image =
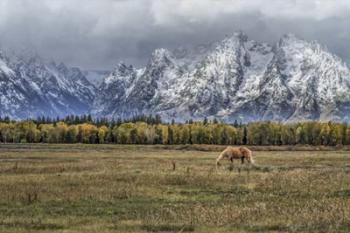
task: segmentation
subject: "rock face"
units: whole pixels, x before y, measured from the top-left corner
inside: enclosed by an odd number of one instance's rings
[[[83,72],[83,73],[87,80],[97,88],[100,86],[104,78],[110,74],[110,71],[102,70],[87,70]]]
[[[87,113],[94,98],[96,89],[85,77],[80,69],[76,68],[68,68],[64,63],[58,64],[45,61],[37,55],[30,53],[26,53],[6,55],[2,52],[0,56],[0,116],[9,116],[14,119],[18,119],[35,118],[39,116],[62,117],[71,114],[80,114]]]
[[[178,120],[199,119],[205,117],[222,119],[228,121],[239,120],[244,122],[256,120],[271,120],[284,121],[307,120],[335,120],[348,121],[350,110],[350,72],[347,66],[337,56],[333,55],[316,42],[308,42],[291,35],[286,35],[274,46],[249,40],[244,33],[236,33],[231,37],[227,37],[222,41],[190,50],[178,49],[173,52],[163,49],[159,49],[154,52],[146,67],[139,69],[120,63],[111,74],[105,78],[100,87],[92,109],[93,115],[113,118],[120,117],[129,117],[136,114],[160,114],[163,118],[168,120],[173,118]]]

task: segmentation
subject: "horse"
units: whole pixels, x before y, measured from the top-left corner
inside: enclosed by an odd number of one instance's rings
[[[216,168],[221,165],[220,164],[219,162],[223,159],[227,159],[231,161],[232,164],[233,162],[233,160],[236,159],[240,159],[242,164],[243,164],[245,159],[249,164],[254,164],[254,160],[252,156],[252,151],[250,150],[246,147],[236,147],[228,146],[225,150],[220,153],[216,160]]]

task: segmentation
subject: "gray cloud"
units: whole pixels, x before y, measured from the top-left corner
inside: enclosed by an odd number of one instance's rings
[[[292,33],[309,40],[317,40],[328,47],[332,51],[350,63],[350,48],[347,44],[350,40],[350,1],[346,0],[235,0],[35,0],[0,0],[0,44],[4,47],[12,47],[16,48],[29,47],[35,49],[45,57],[63,61],[69,64],[88,69],[110,69],[122,60],[139,66],[145,64],[151,52],[156,48],[161,47],[174,48],[180,46],[190,46],[222,39],[226,34],[230,34],[236,30],[244,30],[252,39],[273,43],[282,35],[286,33]]]

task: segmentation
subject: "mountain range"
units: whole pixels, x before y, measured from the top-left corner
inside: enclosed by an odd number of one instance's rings
[[[17,54],[11,53],[10,55],[2,52],[0,54],[0,116],[8,116],[14,119],[18,119],[35,118],[39,116],[62,117],[71,114],[84,114],[88,112],[96,94],[96,87],[88,81],[80,69],[67,67],[64,63],[57,64],[54,62],[47,62],[36,54],[27,51]]]
[[[236,120],[244,122],[259,120],[290,121],[309,120],[322,120],[349,121],[350,107],[350,70],[341,59],[316,42],[309,42],[290,34],[284,36],[275,44],[260,43],[249,39],[243,32],[237,32],[221,41],[188,49],[180,48],[170,51],[166,49],[158,49],[153,52],[146,66],[139,69],[120,62],[111,73],[99,72],[91,73],[68,67],[62,63],[58,65],[54,62],[45,62],[37,56],[8,56],[0,53],[0,115],[7,115],[17,118],[35,117],[40,115],[59,116],[74,114],[91,113],[94,117],[125,118],[140,114],[160,114],[164,120],[174,119],[181,121],[192,119],[215,118],[229,122]],[[88,80],[98,80],[98,84],[93,84]]]

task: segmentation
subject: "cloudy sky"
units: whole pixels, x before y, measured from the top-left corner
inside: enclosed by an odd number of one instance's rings
[[[174,48],[180,46],[190,46],[219,40],[237,30],[243,30],[254,40],[275,43],[282,34],[293,33],[305,39],[319,41],[350,64],[350,0],[344,0],[34,0],[0,0],[0,46],[8,48],[30,48],[35,50],[44,57],[66,62],[68,64],[87,69],[112,69],[120,60],[140,66],[146,63],[152,50],[159,47]]]

